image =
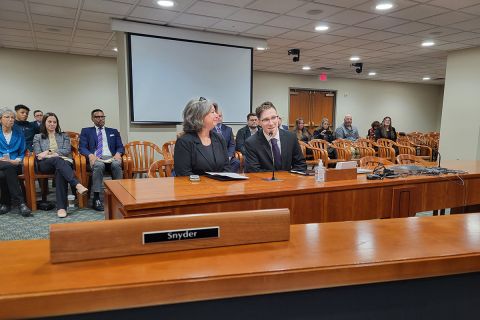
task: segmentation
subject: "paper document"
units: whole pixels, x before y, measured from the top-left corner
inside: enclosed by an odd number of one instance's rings
[[[225,172],[205,172],[209,175],[215,176],[226,177],[233,179],[238,179],[240,180],[245,179],[249,179],[249,177],[235,173]]]

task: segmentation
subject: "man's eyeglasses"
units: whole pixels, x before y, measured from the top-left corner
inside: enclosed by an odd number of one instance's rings
[[[104,119],[107,117],[105,116],[94,116],[94,118],[99,119]]]
[[[267,118],[261,119],[261,122],[264,124],[266,124],[270,122],[270,121],[274,122],[275,121],[280,117],[277,116],[272,116],[271,118]]]

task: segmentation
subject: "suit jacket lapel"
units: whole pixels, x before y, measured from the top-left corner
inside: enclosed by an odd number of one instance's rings
[[[271,146],[269,142],[266,138],[263,133],[263,130],[262,132],[258,131],[257,134],[259,134],[262,145],[266,152],[271,162],[272,161],[273,161],[272,151]]]
[[[210,162],[208,159],[208,158],[204,152],[204,149],[201,147],[203,146],[201,141],[197,134],[193,134],[194,143],[198,145],[196,149],[197,149],[207,162],[210,163]],[[213,143],[213,138],[214,134],[210,134],[211,140],[212,145]]]
[[[286,131],[280,130],[280,134],[281,150],[281,159],[282,167],[284,167],[284,165],[287,159],[288,155],[287,156],[288,148],[288,135]]]

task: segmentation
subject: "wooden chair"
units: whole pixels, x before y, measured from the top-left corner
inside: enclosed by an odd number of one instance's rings
[[[124,165],[124,176],[129,179],[133,178],[136,175],[146,175],[150,167],[155,160],[164,159],[171,159],[167,156],[166,156],[159,146],[151,142],[145,141],[133,141],[125,144],[126,165]]]
[[[172,159],[168,159],[164,160],[158,160],[152,163],[148,171],[148,178],[153,178],[172,177],[172,172],[174,163]]]
[[[393,165],[394,164],[390,161],[383,158],[372,156],[366,156],[368,157],[364,157],[359,160],[359,166],[363,168],[369,168],[371,169],[376,167],[381,164],[385,166],[389,165]]]
[[[379,139],[377,139],[376,143],[380,146],[388,147],[392,147],[392,149],[394,145],[396,145],[395,141],[389,139],[381,138]]]
[[[239,151],[235,151],[235,156],[239,161],[240,163],[239,172],[243,173],[244,172],[245,160],[243,154]]]
[[[399,155],[401,154],[405,154],[414,155],[414,157],[416,153],[416,149],[414,147],[398,144],[397,143],[398,152],[399,150]]]
[[[359,152],[360,159],[361,158],[369,156],[374,156],[376,155],[376,151],[373,148],[365,146],[357,145],[356,148]]]
[[[428,162],[417,156],[409,154],[399,154],[396,158],[398,164],[411,165],[417,165],[421,166],[430,167],[434,166],[437,164],[434,162]]]
[[[364,138],[360,138],[356,140],[355,145],[355,146],[359,146],[368,147],[374,149],[378,146],[376,142],[375,144],[375,141],[368,139]]]
[[[313,147],[306,144],[306,148],[312,150],[313,160],[311,160],[307,161],[307,166],[311,164],[312,168],[318,165],[319,160],[322,160],[323,164],[324,167],[327,168],[329,163],[331,160],[329,159],[327,150]]]
[[[351,154],[350,147],[345,148],[337,146],[334,145],[329,143],[328,141],[320,139],[314,139],[310,141],[309,140],[309,145],[314,148],[318,148],[326,151],[328,156],[328,149],[329,147],[334,148],[337,154],[337,159],[332,159],[328,158],[328,164],[335,164],[338,162],[351,160],[352,156]]]
[[[381,146],[380,144],[378,147],[378,157],[386,159],[393,163],[395,162],[395,151],[393,147]]]
[[[31,153],[24,158],[24,173],[26,173],[25,178],[26,194],[31,200],[26,202],[33,211],[37,210],[36,192],[35,181],[39,179],[42,193],[42,200],[46,200],[48,189],[48,179],[55,179],[55,174],[35,172],[35,153]],[[78,149],[78,140],[77,143],[72,145],[72,158],[74,162],[73,168],[76,178],[83,184],[84,180],[82,174],[83,171],[81,167],[82,162]],[[78,199],[79,207],[82,208],[86,206],[86,200],[85,196],[79,196]]]
[[[162,150],[166,159],[173,159],[174,157],[174,151],[176,140],[172,140],[164,143],[162,147]]]

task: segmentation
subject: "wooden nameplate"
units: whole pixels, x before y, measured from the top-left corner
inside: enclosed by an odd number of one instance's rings
[[[343,169],[337,169],[334,168],[330,169],[326,169],[325,174],[325,182],[330,181],[349,180],[356,180],[357,178],[357,169],[355,168]]]
[[[220,213],[164,216],[158,217],[63,224],[54,224],[50,226],[50,244],[51,262],[55,263],[153,253],[226,246],[289,240],[290,230],[290,214],[289,209],[270,209],[264,210],[240,211]]]

